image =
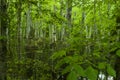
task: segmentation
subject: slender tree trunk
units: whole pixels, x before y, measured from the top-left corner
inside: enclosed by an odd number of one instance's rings
[[[7,67],[6,62],[7,58],[6,60],[7,50],[7,36],[6,38],[7,34],[6,36],[7,21],[7,3],[6,5],[7,1],[5,0],[0,0],[0,30],[1,28],[0,32],[1,30],[0,35],[1,36],[0,43],[0,80],[6,80],[6,77],[7,73],[6,75]]]
[[[72,17],[71,19],[72,15],[72,0],[67,0],[66,4],[67,8],[67,15],[66,16],[68,28],[70,31],[71,33],[72,22],[71,24],[72,20]]]
[[[63,41],[64,39],[65,33],[65,29],[64,24],[66,23],[62,22],[60,34],[60,40]],[[60,15],[63,16],[66,14],[63,14],[63,10],[64,6],[63,0],[60,0]]]
[[[120,57],[117,57],[115,64],[116,77],[116,79],[114,80],[120,80]]]
[[[85,25],[85,10],[84,6],[85,4],[84,0],[82,0],[82,19],[81,22],[83,31],[85,28],[84,29]]]
[[[115,63],[116,76],[116,79],[114,80],[120,80],[120,57],[117,57]],[[117,40],[119,44],[120,42],[120,17],[117,17],[116,20],[117,24],[116,29],[117,27],[117,33],[118,37]]]
[[[21,0],[19,0],[18,7],[18,13],[17,11],[18,17],[18,21],[17,25],[18,23],[17,31],[17,35],[18,43],[17,47],[18,51],[17,50],[18,54],[18,58],[20,61],[21,55],[21,31],[20,33],[21,25],[21,7],[22,5]]]
[[[93,20],[94,24],[93,29],[94,29],[93,34],[93,39],[96,39],[97,41],[97,30],[96,17],[96,11],[97,13],[96,8],[96,4],[97,0],[94,0],[94,7],[93,12],[94,16]]]
[[[18,4],[16,5],[18,5],[17,10],[17,35],[16,33],[17,39],[17,54],[18,62],[20,62],[21,56],[21,30],[20,32],[21,28],[21,12],[22,8],[21,10],[22,3],[21,0],[18,0]],[[18,75],[17,78],[20,79],[21,79],[21,76],[19,72],[18,71]],[[17,69],[19,70],[17,71],[21,70],[21,68],[19,64]]]

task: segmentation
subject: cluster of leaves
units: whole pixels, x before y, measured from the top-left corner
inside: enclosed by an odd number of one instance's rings
[[[115,77],[116,75],[116,73],[111,64],[107,63],[107,61],[104,61],[108,59],[105,59],[103,62],[101,57],[103,56],[95,58],[93,58],[97,56],[96,55],[99,56],[101,55],[97,53],[96,54],[95,56],[93,54],[92,58],[90,55],[88,58],[88,53],[85,57],[85,55],[81,55],[75,54],[68,56],[66,51],[65,50],[61,50],[61,51],[54,53],[51,58],[56,63],[54,69],[57,71],[61,71],[61,75],[65,76],[63,75],[67,74],[67,76],[66,80],[76,80],[80,77],[85,77],[91,80],[96,80],[98,78],[99,72],[99,71],[103,71],[103,72],[105,71],[110,75]],[[120,54],[119,49],[116,54],[118,55]],[[100,59],[100,61],[97,60]],[[99,62],[96,62],[97,61]]]
[[[54,68],[56,71],[60,71],[61,73],[61,77],[63,74],[63,76],[67,74],[67,78],[64,79],[69,80],[76,80],[80,77],[85,77],[91,80],[96,80],[98,79],[99,71],[107,72],[107,74],[111,76],[116,77],[116,71],[114,69],[114,65],[116,58],[116,56],[120,57],[120,51],[118,48],[120,48],[119,43],[120,42],[114,42],[110,44],[111,39],[108,38],[108,36],[104,38],[103,39],[102,37],[100,42],[98,42],[92,39],[88,39],[84,37],[83,37],[79,34],[79,30],[78,29],[78,33],[76,29],[75,28],[75,33],[71,33],[71,38],[68,39],[67,47],[54,53],[51,57],[51,58],[54,62],[55,63]],[[94,47],[94,49],[92,49],[92,47],[90,47],[91,49],[91,52],[86,52],[86,51],[85,47],[89,45]],[[118,49],[117,51],[112,54],[110,53],[115,50]],[[103,47],[100,47],[101,46]]]
[[[22,78],[27,79],[33,80],[34,78],[34,76],[32,76],[28,78],[27,77],[26,75],[33,74],[33,72],[35,76],[41,76],[36,78],[37,79],[44,80],[48,80],[52,78],[51,76],[50,67],[48,64],[40,60],[36,60],[28,59],[25,61],[12,61],[14,62],[9,61],[8,60],[7,65],[9,65],[8,69],[7,70],[8,77],[7,75],[8,80],[12,80],[17,78],[17,76],[20,77],[22,76]],[[28,71],[33,70],[30,72]],[[27,73],[28,72],[30,73]]]

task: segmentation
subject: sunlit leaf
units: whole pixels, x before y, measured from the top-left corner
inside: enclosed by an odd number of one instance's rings
[[[73,67],[72,65],[68,65],[62,72],[63,75],[69,72],[70,72]]]
[[[120,48],[118,51],[117,49],[116,55],[120,57]]]
[[[68,74],[67,79],[68,80],[77,80],[77,74],[73,71],[72,71]]]
[[[114,69],[113,69],[111,65],[107,65],[107,73],[112,76],[116,77],[116,73]]]
[[[62,51],[56,52],[51,56],[51,59],[55,60],[56,59],[61,57],[66,56],[66,51],[64,50],[60,50]]]
[[[104,62],[102,62],[98,64],[98,68],[101,69],[105,69],[106,65],[106,63]]]
[[[97,80],[98,71],[93,68],[91,66],[86,69],[86,74],[88,78],[88,79],[93,80]]]
[[[79,65],[77,64],[72,65],[74,66],[74,70],[75,70],[78,76],[86,77],[84,76],[86,76],[85,73],[84,69]]]

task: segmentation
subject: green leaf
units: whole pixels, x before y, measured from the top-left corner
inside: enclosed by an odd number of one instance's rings
[[[85,77],[85,75],[86,77],[85,72],[81,66],[77,64],[70,64],[72,65],[68,65],[62,72],[62,74],[65,74],[72,71],[75,71],[76,75],[76,76],[80,76]]]
[[[72,71],[68,74],[67,79],[68,80],[77,80],[77,74],[73,71]]]
[[[74,64],[73,66],[78,76],[79,76],[85,77],[85,75],[86,77],[85,72],[81,66],[77,64]]]
[[[68,57],[65,57],[59,60],[55,67],[57,70],[59,68],[66,63],[68,64],[72,64],[73,60],[74,59],[70,56],[66,56]]]
[[[6,37],[4,36],[0,36],[0,40],[6,39]]]
[[[106,65],[106,63],[104,62],[102,62],[98,64],[98,68],[101,69],[105,69]]]
[[[111,52],[116,50],[117,48],[118,47],[114,47],[109,51]]]
[[[107,73],[112,76],[115,77],[116,77],[116,73],[114,69],[111,67],[113,66],[107,65]]]
[[[94,69],[90,66],[90,68],[89,66],[86,70],[86,76],[89,78],[87,79],[93,80],[97,80],[98,71]]]
[[[65,63],[64,59],[62,59],[59,61],[58,62],[55,66],[55,69],[59,69],[64,63],[65,65]]]
[[[50,57],[50,58],[54,60],[60,58],[64,56],[66,56],[66,51],[64,50],[60,50],[62,51],[56,52]]]
[[[118,51],[117,49],[116,55],[120,57],[120,48]]]
[[[68,65],[62,72],[63,75],[71,71],[72,67],[72,65]]]
[[[72,64],[74,60],[72,56],[68,56],[64,58],[65,63],[71,64],[71,62]]]

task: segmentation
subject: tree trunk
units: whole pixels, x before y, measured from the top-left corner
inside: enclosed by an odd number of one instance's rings
[[[18,6],[18,10],[17,14],[18,16],[17,25],[18,23],[17,32],[17,38],[18,40],[17,47],[18,51],[17,49],[18,55],[18,60],[20,60],[21,56],[21,35],[20,31],[21,27],[21,7],[22,5],[21,0],[19,0]]]
[[[7,14],[7,7],[6,2],[8,1],[4,0],[0,0],[0,30],[1,28],[0,32],[1,30],[0,35],[1,36],[0,43],[0,80],[6,80],[6,74],[7,76],[6,72],[7,68],[6,61],[7,47],[7,40],[6,35],[7,21],[7,16],[6,18]]]
[[[120,57],[117,57],[115,63],[115,67],[116,75],[116,79],[114,80],[120,80]],[[116,21],[118,25],[116,27],[118,37],[117,41],[120,42],[120,32],[119,34],[120,30],[120,24],[119,26],[120,22],[120,17],[117,17]]]
[[[72,0],[67,0],[67,4],[66,2],[67,8],[67,15],[66,16],[68,28],[70,29],[70,33],[71,31],[72,23],[71,25],[72,20],[71,15],[72,17]]]
[[[117,57],[115,64],[116,77],[116,79],[114,80],[120,80],[120,57]]]

